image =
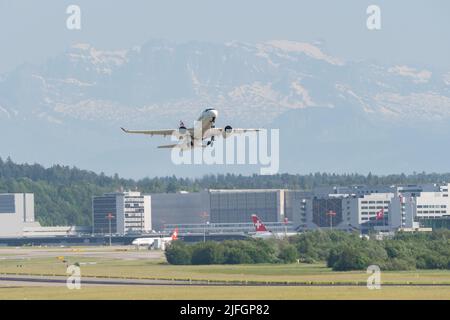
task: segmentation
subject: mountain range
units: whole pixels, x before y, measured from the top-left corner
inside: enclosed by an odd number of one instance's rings
[[[307,43],[284,40],[275,40],[257,43],[230,42],[216,43],[195,41],[180,43],[163,40],[151,40],[144,45],[122,50],[105,50],[87,44],[79,43],[37,65],[23,64],[11,72],[0,76],[0,156],[10,156],[17,161],[42,163],[47,165],[59,163],[130,177],[177,174],[187,176],[220,172],[249,173],[258,172],[259,165],[214,166],[198,165],[191,167],[171,165],[169,151],[154,149],[164,139],[125,135],[119,130],[121,126],[140,129],[176,128],[180,119],[189,124],[205,107],[213,107],[219,110],[218,126],[275,128],[280,130],[280,172],[303,173],[312,171],[378,173],[425,171],[448,172],[450,125],[450,71],[428,67],[425,60],[423,65],[383,65],[373,61],[347,61],[328,52],[320,42]]]

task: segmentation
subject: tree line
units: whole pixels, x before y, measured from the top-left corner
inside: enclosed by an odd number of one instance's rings
[[[303,175],[297,174],[253,175],[247,176],[231,174],[206,175],[198,178],[185,178],[172,176],[147,178],[137,180],[121,178],[117,174],[110,176],[104,174],[67,166],[56,165],[46,168],[38,164],[16,164],[8,157],[5,161],[0,157],[0,193],[13,192],[31,192],[35,193],[36,211],[36,216],[41,225],[91,225],[91,197],[108,192],[113,192],[121,190],[138,190],[144,193],[171,193],[183,190],[184,191],[194,192],[206,189],[236,189],[277,188],[310,190],[316,187],[338,185],[342,186],[359,185],[380,185],[428,183],[446,181],[450,181],[450,174],[420,173],[379,176],[371,174],[365,175],[353,173],[345,174],[323,173],[314,173]]]
[[[268,240],[256,239],[218,242],[207,242],[190,245],[180,241],[173,242],[166,249],[165,253],[168,263],[178,265],[239,264],[272,263],[291,263],[296,261],[304,263],[325,263],[335,271],[364,270],[371,265],[377,265],[383,270],[445,269],[450,269],[450,230],[440,230],[429,233],[399,233],[392,237],[378,241],[372,237],[362,237],[356,233],[348,233],[340,231],[312,231],[284,239],[272,239]]]
[[[248,240],[228,240],[220,242],[210,241],[197,243],[192,245],[187,244],[181,241],[174,241],[166,248],[165,253],[167,261],[171,264],[178,265],[199,265],[222,264],[245,264],[268,263],[291,263],[297,260],[297,255],[296,249],[293,245],[283,241],[273,240],[275,241],[265,241],[262,239],[252,239]]]

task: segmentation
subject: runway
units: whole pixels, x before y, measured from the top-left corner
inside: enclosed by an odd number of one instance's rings
[[[363,282],[357,283],[344,282],[328,283],[283,282],[243,281],[216,281],[177,279],[142,279],[124,278],[92,277],[81,278],[81,285],[96,286],[187,286],[255,286],[259,287],[263,286],[290,287],[363,287],[367,284]],[[35,286],[57,286],[66,285],[67,281],[67,277],[61,276],[45,276],[9,275],[0,275],[0,287]],[[398,287],[450,287],[450,284],[425,284],[387,283],[381,286]]]
[[[63,257],[69,261],[79,261],[81,268],[85,264],[88,271],[81,279],[82,286],[92,287],[123,286],[174,286],[185,287],[190,286],[205,287],[307,287],[363,287],[367,285],[363,277],[353,280],[342,278],[332,279],[328,278],[320,279],[309,278],[280,281],[273,279],[267,281],[263,278],[253,278],[246,281],[246,277],[225,279],[220,275],[214,280],[204,280],[213,278],[206,273],[198,274],[194,271],[177,273],[172,270],[177,268],[172,266],[167,266],[168,272],[162,269],[161,264],[165,260],[163,251],[142,249],[138,250],[132,246],[102,246],[98,247],[15,247],[0,248],[0,266],[6,266],[0,270],[0,288],[29,287],[46,287],[53,286],[66,287],[65,265],[61,264],[56,258]],[[441,287],[450,288],[450,283],[439,278],[425,279],[419,282],[412,274],[409,278],[387,280],[382,286],[391,287]],[[120,267],[110,269],[104,272],[97,272],[103,267],[111,268],[116,265]],[[124,273],[116,272],[123,267]],[[134,264],[132,260],[140,260]]]
[[[81,279],[81,285],[88,285],[104,286],[111,285],[116,286],[118,285],[133,286],[168,285],[190,285],[189,281],[177,280],[163,280],[141,279],[104,278],[85,277]],[[67,281],[67,277],[61,276],[33,276],[11,275],[0,275],[0,287],[11,286],[57,286],[66,285]]]

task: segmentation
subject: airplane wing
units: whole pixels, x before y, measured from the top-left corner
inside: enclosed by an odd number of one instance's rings
[[[226,128],[210,128],[205,134],[205,138],[213,136],[218,136],[222,135],[225,129]],[[241,128],[233,128],[231,134],[241,134],[249,132],[258,132],[262,130],[263,129],[255,129],[247,128],[249,129]]]
[[[126,132],[124,133],[141,134],[149,135],[151,136],[158,135],[166,137],[167,136],[174,136],[181,137],[189,133],[193,129],[188,129],[185,134],[181,134],[179,130],[177,129],[172,129],[152,130],[128,130],[124,128],[121,127],[122,131]]]
[[[177,144],[171,144],[169,145],[161,145],[156,148],[176,148],[180,146]]]
[[[190,149],[190,147],[185,143],[177,143],[179,144],[175,144],[161,145],[156,148],[169,149],[175,149],[173,148],[180,149],[182,151]]]

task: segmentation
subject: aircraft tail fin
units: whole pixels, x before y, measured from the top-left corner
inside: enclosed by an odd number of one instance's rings
[[[177,240],[178,238],[178,228],[175,228],[173,232],[171,237],[173,241],[174,240]]]
[[[267,232],[268,230],[259,217],[255,214],[252,215],[252,220],[255,227],[256,232]]]

